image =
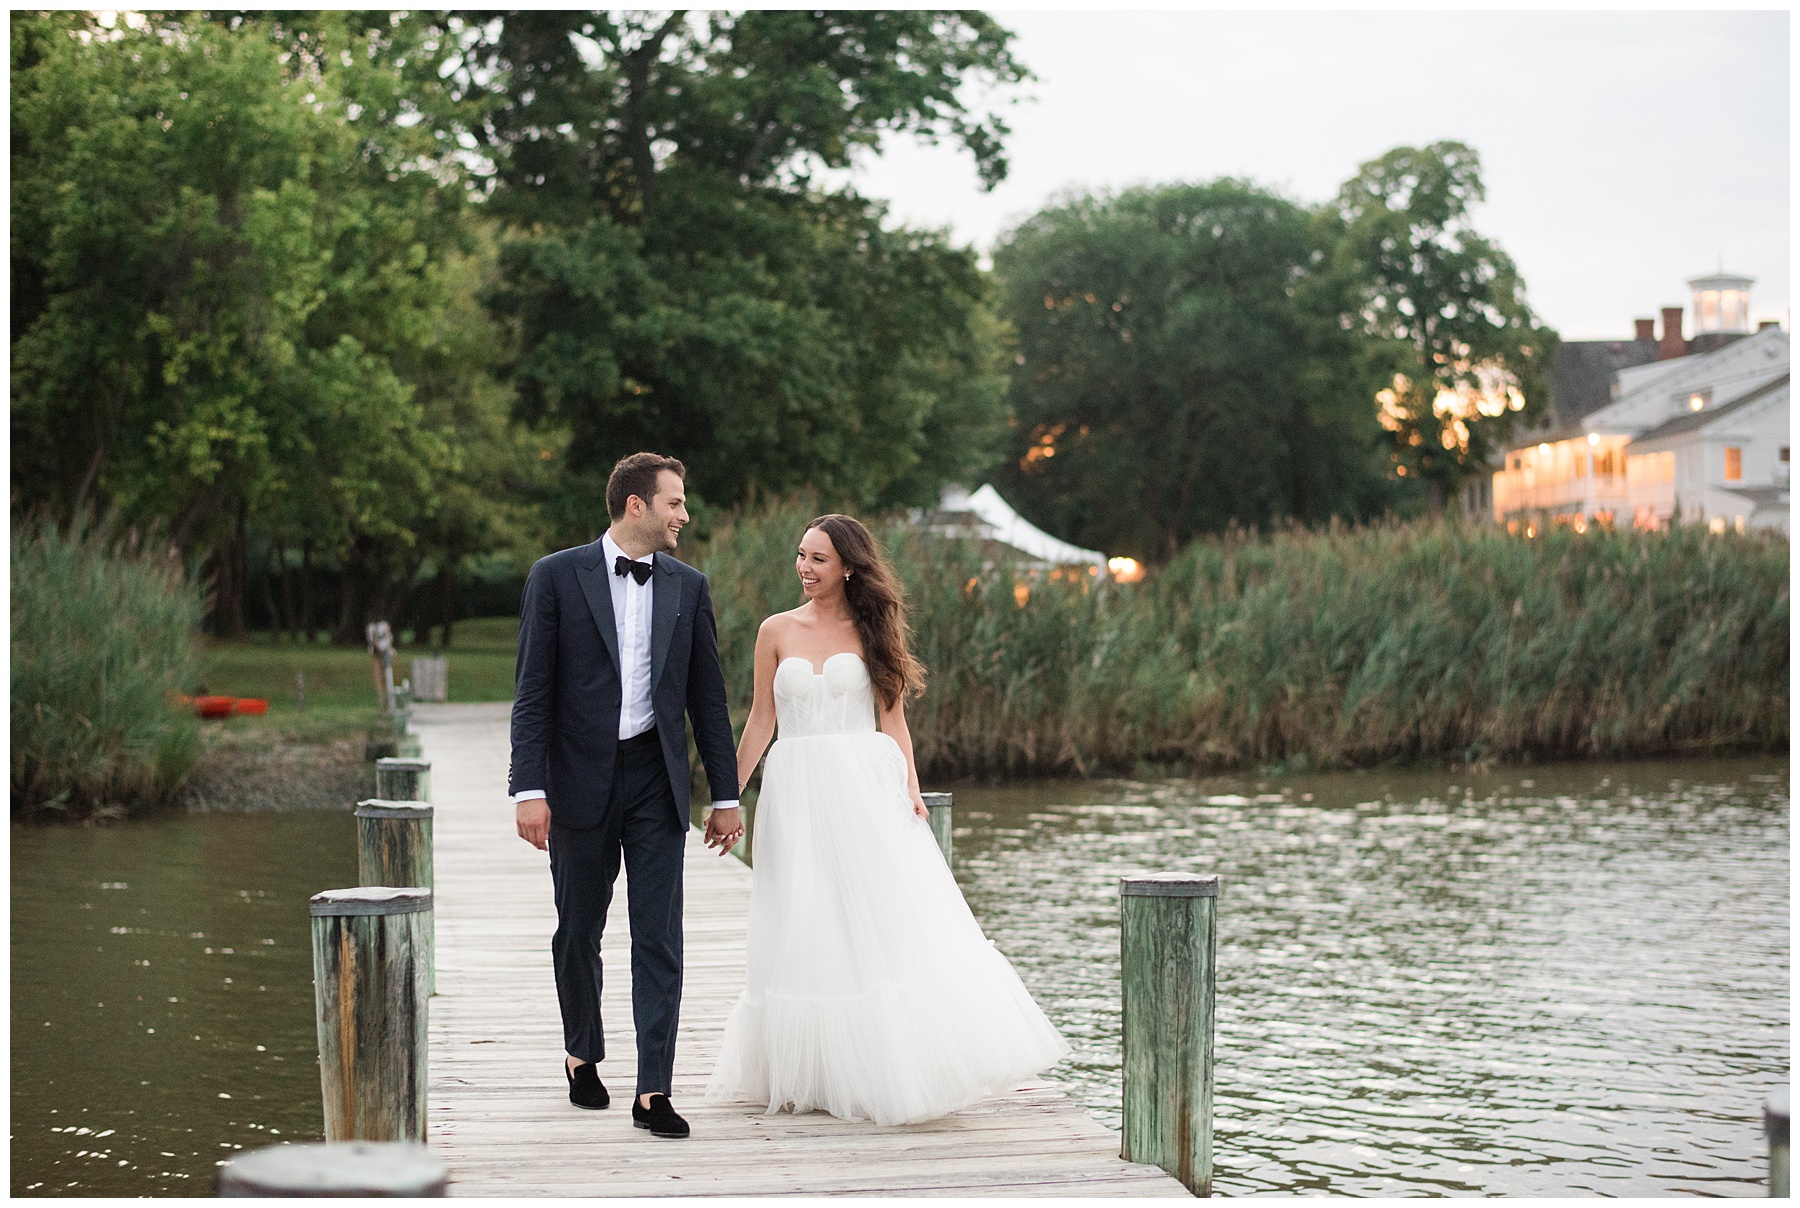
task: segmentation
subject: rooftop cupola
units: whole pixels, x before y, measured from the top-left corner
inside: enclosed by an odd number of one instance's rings
[[[1692,292],[1694,331],[1697,336],[1713,333],[1748,333],[1751,329],[1749,314],[1749,294],[1754,278],[1721,272],[1691,279],[1688,283]]]

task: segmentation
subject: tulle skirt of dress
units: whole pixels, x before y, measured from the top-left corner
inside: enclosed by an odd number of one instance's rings
[[[1007,1089],[1062,1059],[1070,1048],[1029,995],[1012,966],[985,936],[969,911],[925,821],[913,814],[905,790],[905,762],[892,738],[875,731],[782,739],[770,751],[755,820],[745,991],[728,1017],[719,1061],[706,1091],[709,1102],[744,1099],[798,1112],[822,1109],[840,1118],[894,1124],[928,1120]]]

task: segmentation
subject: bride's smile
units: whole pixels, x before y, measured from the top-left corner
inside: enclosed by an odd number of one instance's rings
[[[827,606],[834,601],[842,607],[843,584],[847,581],[849,574],[830,539],[822,530],[810,529],[801,538],[796,557],[796,571],[806,598],[814,603]]]

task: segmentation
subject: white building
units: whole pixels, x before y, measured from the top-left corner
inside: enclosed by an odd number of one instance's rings
[[[1626,451],[1627,486],[1634,526],[1646,528],[1662,528],[1678,511],[1684,521],[1703,520],[1715,531],[1763,526],[1788,530],[1789,448],[1789,376],[1785,374],[1724,403],[1703,404],[1699,410],[1676,416],[1634,437]]]
[[[1788,335],[1772,324],[1748,333],[1748,279],[1724,274],[1692,280],[1697,330],[1693,341],[1681,341],[1678,326],[1665,359],[1619,368],[1612,375],[1610,403],[1581,415],[1577,421],[1507,452],[1503,468],[1492,477],[1494,517],[1513,531],[1544,524],[1567,524],[1582,532],[1591,524],[1662,528],[1678,513],[1685,524],[1704,520],[1711,528],[1787,527],[1789,446]]]

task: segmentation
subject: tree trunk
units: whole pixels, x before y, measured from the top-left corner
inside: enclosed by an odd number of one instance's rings
[[[218,637],[229,639],[241,638],[245,633],[244,607],[247,588],[246,577],[247,559],[243,555],[244,533],[244,507],[240,504],[237,519],[232,528],[213,548],[212,559],[214,566],[214,594],[212,612],[213,630]]]
[[[303,538],[301,544],[301,596],[300,623],[304,643],[310,645],[315,639],[317,631],[314,608],[314,583],[310,556],[311,548],[310,541]]]
[[[87,506],[89,494],[97,480],[103,461],[104,443],[97,444],[88,468],[75,495],[71,511],[71,522],[78,520]]]
[[[441,648],[447,651],[451,647],[453,623],[455,618],[456,585],[453,561],[447,554],[437,576],[440,622],[442,631],[441,640]]]
[[[274,590],[274,575],[265,567],[265,572],[258,577],[259,587],[268,616],[270,634],[274,637],[278,637],[285,627],[283,623],[283,615],[276,600]]]
[[[280,571],[282,614],[282,628],[292,641],[299,641],[299,620],[296,614],[293,590],[293,575],[285,556],[286,550],[284,542],[277,544],[276,551],[280,560]]]
[[[339,614],[332,637],[335,645],[352,646],[366,641],[361,616],[357,608],[358,587],[360,578],[358,560],[354,545],[344,559],[340,582]]]
[[[228,626],[225,636],[236,639],[244,637],[246,632],[246,607],[249,588],[248,575],[247,501],[239,500],[231,543],[232,577],[234,589],[227,601],[226,618]]]
[[[638,47],[624,56],[628,88],[626,103],[627,149],[638,188],[640,209],[639,222],[646,222],[655,202],[656,171],[652,146],[653,138],[648,111],[651,88],[650,74],[660,55],[660,48],[668,36],[685,17],[685,9],[670,14],[656,32]]]

